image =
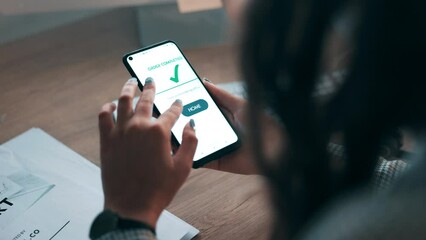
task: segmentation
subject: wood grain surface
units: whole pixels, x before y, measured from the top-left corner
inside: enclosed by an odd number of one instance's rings
[[[32,127],[39,127],[89,160],[99,165],[99,146],[97,122],[97,115],[102,104],[117,98],[122,86],[129,76],[120,59],[124,53],[138,48],[137,30],[135,13],[130,9],[119,9],[76,23],[46,32],[15,42],[0,47],[0,144]],[[197,239],[267,239],[270,225],[270,216],[268,202],[265,196],[265,185],[259,176],[244,176],[203,169],[193,170],[189,178],[168,209],[173,213],[201,230]],[[236,65],[234,48],[229,46],[213,46],[204,48],[185,50],[185,53],[199,74],[208,77],[217,83],[234,81],[239,78]]]

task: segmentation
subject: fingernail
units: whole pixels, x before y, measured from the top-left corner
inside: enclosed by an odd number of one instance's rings
[[[149,77],[145,79],[145,86],[146,84],[150,84],[155,80],[151,77]]]
[[[129,81],[127,82],[132,83],[137,83],[137,79],[133,77],[127,80]]]
[[[192,119],[190,119],[189,123],[191,128],[194,129],[195,129],[195,121]]]
[[[176,103],[182,104],[182,100],[178,99],[176,99],[175,102]]]
[[[209,83],[213,83],[211,80],[205,77],[204,76],[203,80],[209,82]]]

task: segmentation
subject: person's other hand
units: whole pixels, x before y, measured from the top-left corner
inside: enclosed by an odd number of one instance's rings
[[[254,157],[253,149],[248,142],[246,126],[248,126],[247,115],[247,101],[224,90],[217,87],[208,80],[203,80],[204,84],[218,105],[230,121],[232,125],[236,128],[242,138],[242,144],[240,148],[233,152],[209,163],[204,166],[206,168],[222,171],[240,174],[258,174],[260,173],[255,162]],[[282,133],[282,129],[275,119],[263,112],[260,116],[259,120],[261,121],[262,135],[263,150],[267,157],[272,159],[281,153],[284,140],[281,134]]]
[[[210,93],[215,101],[231,123],[241,135],[239,136],[243,138],[241,147],[235,151],[216,160],[210,162],[203,167],[207,168],[222,171],[240,174],[256,174],[258,173],[256,165],[253,158],[253,154],[248,145],[245,141],[244,136],[246,124],[245,118],[246,116],[246,108],[247,104],[246,100],[237,96],[231,94],[224,90],[217,87],[212,83],[207,80],[204,80],[204,85]]]
[[[101,153],[101,164],[103,188],[105,197],[105,209],[110,209],[123,217],[138,220],[146,223],[155,228],[157,220],[161,213],[169,204],[190,173],[197,144],[197,140],[193,127],[195,123],[189,123],[184,127],[182,144],[175,154],[171,156],[171,129],[181,114],[183,104],[178,100],[173,103],[170,108],[155,121],[151,120],[155,90],[154,82],[147,80],[134,112],[132,108],[132,102],[137,89],[136,79],[131,79],[123,86],[117,109],[117,123],[114,124],[112,116],[115,106],[111,103],[105,104],[99,114],[99,122]]]

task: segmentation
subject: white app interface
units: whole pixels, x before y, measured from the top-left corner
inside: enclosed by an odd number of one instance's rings
[[[183,106],[183,110],[178,120],[171,130],[180,144],[182,141],[182,134],[184,126],[188,123],[190,119],[194,119],[198,144],[194,159],[196,161],[229,145],[236,142],[239,139],[212,99],[197,76],[174,43],[167,43],[132,55],[132,60],[128,59],[127,61],[143,85],[146,78],[153,77],[156,87],[155,104],[161,114],[168,109],[176,99],[181,99]]]

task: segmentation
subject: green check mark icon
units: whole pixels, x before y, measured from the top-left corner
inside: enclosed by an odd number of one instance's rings
[[[174,77],[171,77],[170,80],[176,83],[180,82],[179,81],[178,70],[179,64],[177,64],[174,69]]]

